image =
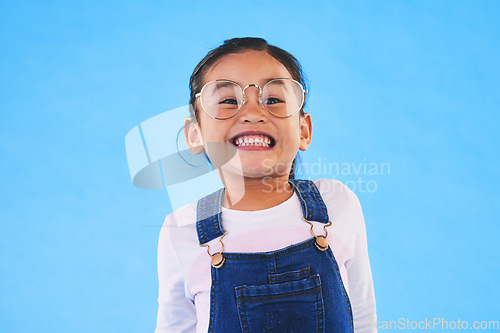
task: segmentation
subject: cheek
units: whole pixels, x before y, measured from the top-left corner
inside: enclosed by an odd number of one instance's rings
[[[285,145],[283,148],[283,152],[288,156],[294,158],[298,151],[299,151],[300,145],[300,135],[297,131],[293,130],[288,132],[287,138],[284,143]]]
[[[230,128],[224,123],[218,120],[215,120],[211,118],[209,119],[205,119],[201,120],[203,125],[201,126],[201,130],[204,142],[225,142]]]
[[[299,142],[300,142],[301,137],[301,133],[300,128],[296,122],[292,122],[294,123],[290,124],[287,130],[287,135],[289,139],[290,143],[296,144]]]

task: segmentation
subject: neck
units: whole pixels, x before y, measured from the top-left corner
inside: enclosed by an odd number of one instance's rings
[[[284,176],[260,178],[238,177],[240,179],[225,179],[221,177],[225,186],[225,196],[223,199],[222,206],[230,209],[246,211],[252,211],[270,208],[280,204],[289,199],[293,194],[293,190],[288,181],[288,175]]]

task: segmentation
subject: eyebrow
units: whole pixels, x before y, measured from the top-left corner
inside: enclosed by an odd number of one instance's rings
[[[222,88],[232,86],[235,84],[233,82],[223,81],[215,81],[217,82],[217,86],[218,88]]]
[[[214,81],[218,84],[216,85],[218,89],[221,88],[230,87],[234,84],[232,82],[224,81]],[[215,94],[215,90],[212,90],[211,92],[211,96],[214,96]]]
[[[223,81],[221,80],[228,80],[226,79],[219,79],[222,81],[216,81],[217,83],[217,87],[220,88],[229,87],[233,85],[233,83],[227,81],[231,81],[233,80]],[[266,78],[260,81],[260,87],[262,87],[269,82],[273,80],[279,79],[283,79],[283,77],[269,77],[271,78]],[[284,83],[280,81],[276,83],[280,85],[284,85]]]
[[[279,79],[283,79],[283,77],[276,77],[272,78],[267,78],[262,81],[264,83],[263,85],[269,82],[269,81]],[[279,83],[282,85],[285,83],[281,82]]]

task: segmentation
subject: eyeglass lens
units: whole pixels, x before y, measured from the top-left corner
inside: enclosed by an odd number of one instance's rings
[[[226,119],[235,115],[240,109],[244,103],[242,87],[231,81],[219,80],[207,84],[203,89],[201,95],[201,102],[205,111],[215,118],[220,119]],[[269,82],[262,88],[262,105],[273,115],[279,117],[287,117],[296,113],[302,106],[304,97],[304,93],[300,84],[295,81],[287,79],[277,79]]]

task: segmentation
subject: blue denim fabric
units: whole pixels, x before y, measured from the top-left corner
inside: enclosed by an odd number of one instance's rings
[[[302,333],[325,332],[353,332],[353,320],[350,302],[342,281],[337,263],[329,245],[326,251],[320,251],[315,245],[313,237],[302,242],[275,251],[254,253],[223,253],[225,261],[221,268],[211,267],[210,321],[208,331],[217,333],[250,332],[254,333],[271,332],[298,332]],[[197,233],[201,245],[223,234],[220,205],[223,193],[223,188],[198,201],[197,208]],[[289,180],[301,203],[305,219],[325,223],[329,221],[326,207],[317,188],[311,180]]]

